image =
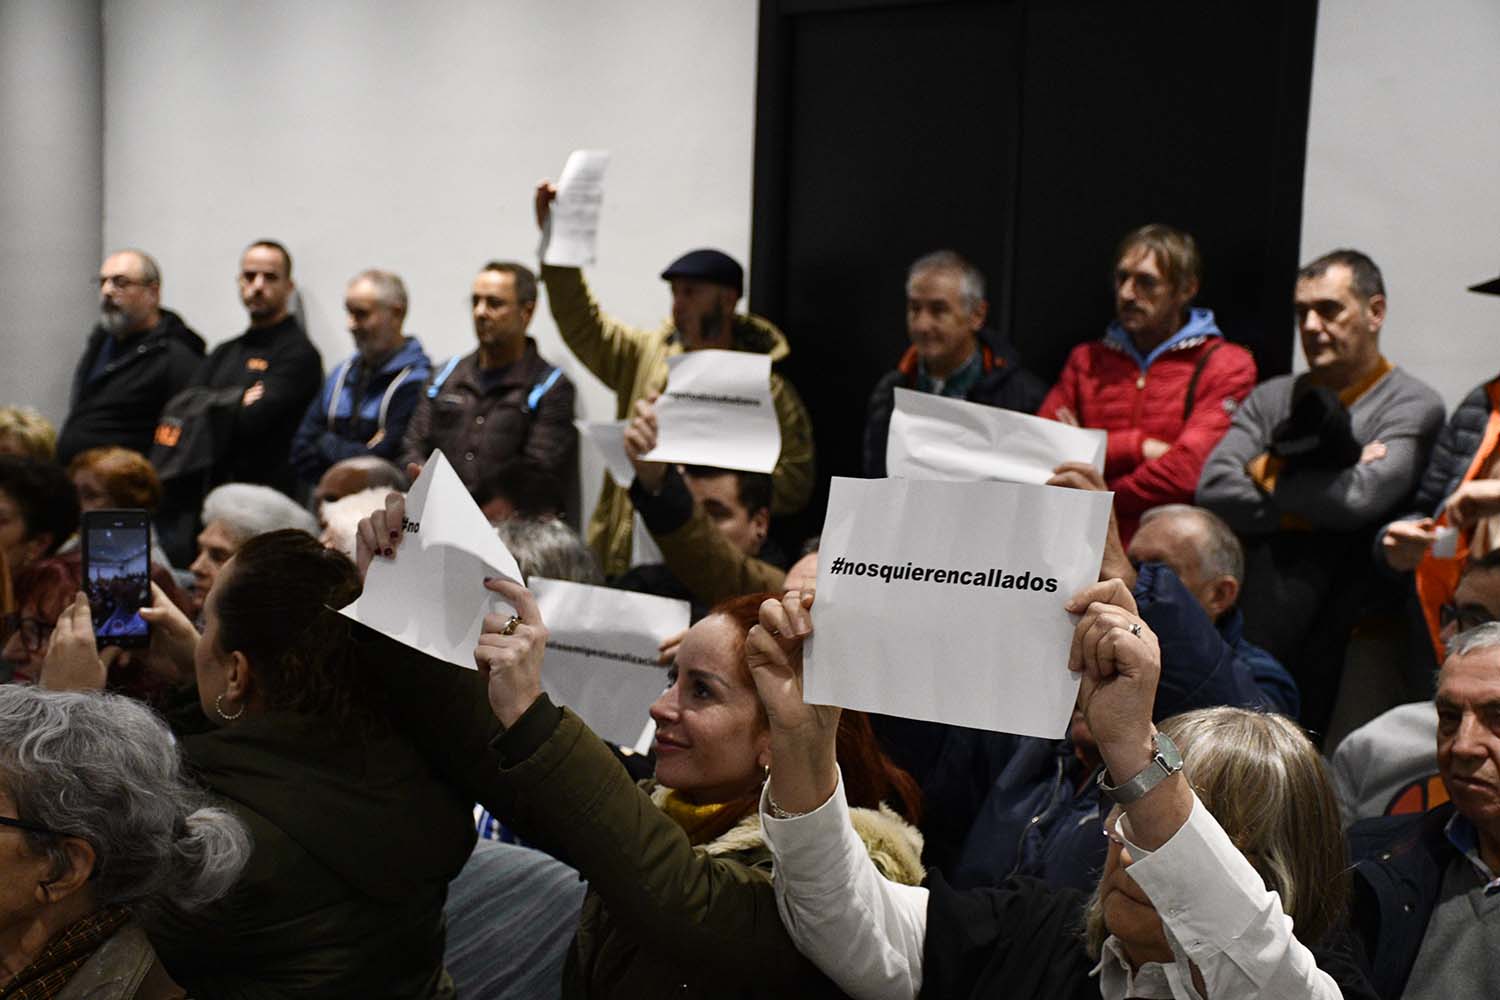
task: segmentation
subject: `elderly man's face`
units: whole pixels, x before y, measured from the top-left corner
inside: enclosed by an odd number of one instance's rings
[[[1212,619],[1216,619],[1228,608],[1223,595],[1217,592],[1216,583],[1218,579],[1204,570],[1203,552],[1207,544],[1206,534],[1195,516],[1164,513],[1145,521],[1132,538],[1127,554],[1133,563],[1159,562],[1170,568]]]
[[[252,326],[267,326],[280,321],[286,315],[288,304],[294,285],[290,278],[285,257],[273,247],[256,245],[246,250],[241,260],[238,282],[241,300],[251,319]]]
[[[1178,287],[1169,282],[1157,254],[1150,247],[1136,245],[1126,249],[1115,265],[1116,320],[1138,345],[1154,345],[1164,340],[1180,328],[1183,314],[1197,289],[1190,285]]]
[[[907,328],[912,345],[929,373],[944,379],[969,359],[976,348],[976,334],[984,324],[985,306],[982,301],[970,307],[962,296],[962,274],[950,268],[935,268],[920,272],[910,279],[907,290]]]
[[[1437,759],[1440,773],[1456,808],[1492,842],[1500,841],[1500,647],[1492,647],[1461,656],[1448,657],[1440,672],[1436,702],[1438,717]]]
[[[731,316],[738,296],[733,289],[714,283],[695,279],[673,278],[670,282],[672,302],[672,319],[675,328],[682,337],[684,348],[690,350],[729,347],[730,340],[725,327],[726,319]]]
[[[138,255],[127,251],[114,254],[107,258],[101,266],[99,274],[100,304],[100,323],[106,331],[118,338],[149,328],[154,321],[159,303],[159,286],[145,282],[143,264]]]
[[[1374,295],[1367,303],[1360,298],[1353,284],[1353,273],[1346,265],[1331,265],[1319,277],[1298,279],[1294,302],[1302,347],[1309,368],[1335,385],[1345,384],[1369,369],[1379,356],[1378,335],[1383,322],[1385,307],[1384,295]]]
[[[404,314],[402,310],[383,299],[376,285],[368,279],[359,279],[347,288],[345,298],[347,326],[357,349],[368,364],[380,361],[396,351],[403,343],[402,329]]]
[[[240,544],[221,519],[209,523],[197,537],[198,553],[189,569],[195,579],[192,594],[196,610],[202,610],[203,603],[220,571],[237,550]]]

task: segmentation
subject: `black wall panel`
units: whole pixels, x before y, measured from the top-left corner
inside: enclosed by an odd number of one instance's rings
[[[1041,377],[1052,380],[1072,345],[1100,335],[1112,312],[1108,275],[1114,246],[1124,231],[1148,221],[1166,221],[1195,233],[1205,253],[1206,281],[1199,303],[1213,307],[1229,337],[1254,349],[1264,376],[1288,370],[1292,341],[1290,302],[1300,229],[1302,177],[1316,7],[1312,0],[1265,0],[1251,5],[1170,0],[761,0],[751,306],[784,327],[794,348],[784,370],[802,392],[814,417],[821,475],[859,475],[861,432],[869,389],[904,351],[904,271],[914,256],[948,246],[969,255],[989,277],[992,323],[1011,335]],[[821,493],[811,514],[785,534],[813,531],[821,515]]]

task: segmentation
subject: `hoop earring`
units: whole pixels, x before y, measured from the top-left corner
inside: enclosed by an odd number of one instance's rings
[[[215,711],[222,720],[227,721],[234,721],[240,718],[245,713],[245,706],[242,704],[237,712],[232,715],[227,714],[223,711],[222,702],[224,698],[224,694],[222,693],[216,697],[215,704]]]

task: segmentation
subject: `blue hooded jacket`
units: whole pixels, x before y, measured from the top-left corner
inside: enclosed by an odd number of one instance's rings
[[[1135,345],[1131,337],[1116,320],[1108,325],[1104,339],[1121,350],[1136,361],[1142,372],[1146,371],[1155,360],[1186,340],[1204,337],[1222,337],[1222,333],[1217,326],[1212,310],[1195,306],[1190,311],[1188,321],[1175,333],[1147,354],[1143,356]]]
[[[430,359],[416,337],[406,337],[402,347],[370,375],[360,394],[361,380],[365,378],[363,358],[357,351],[330,374],[306,412],[292,443],[291,461],[303,481],[314,484],[331,465],[346,459],[371,454],[394,462],[399,453],[406,426],[416,408],[420,392],[431,371]]]

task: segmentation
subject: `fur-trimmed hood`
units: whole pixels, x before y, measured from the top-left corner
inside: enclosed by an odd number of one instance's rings
[[[887,805],[883,804],[877,810],[850,806],[851,822],[880,873],[889,880],[908,885],[919,885],[924,881],[926,873],[921,861],[923,837],[919,831]],[[751,853],[769,849],[765,842],[758,811],[753,811],[733,827],[717,838],[696,848],[711,856]],[[657,783],[650,791],[652,801],[660,808],[671,789]]]

